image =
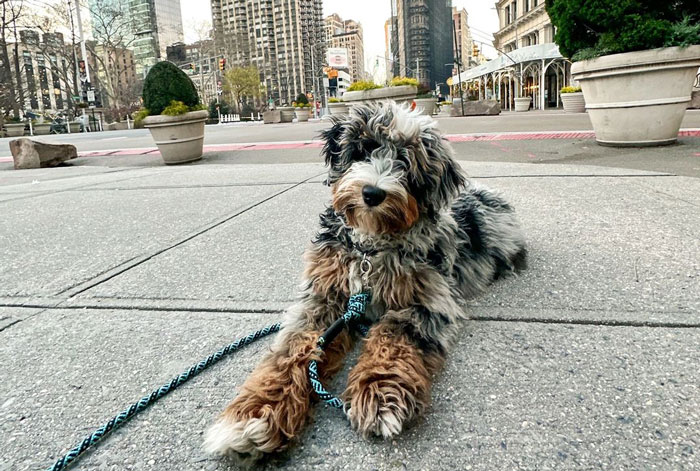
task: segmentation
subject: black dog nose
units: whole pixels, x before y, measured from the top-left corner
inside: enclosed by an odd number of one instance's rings
[[[365,185],[362,191],[363,198],[365,203],[369,206],[376,206],[380,204],[385,199],[386,195],[385,191],[377,187],[369,185]]]

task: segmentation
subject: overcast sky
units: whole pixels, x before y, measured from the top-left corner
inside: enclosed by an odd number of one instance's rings
[[[390,0],[324,0],[324,17],[333,13],[337,13],[344,19],[352,19],[360,22],[363,26],[365,54],[368,70],[371,74],[376,56],[384,56],[384,23],[390,16]],[[453,6],[466,8],[469,16],[469,24],[472,31],[472,35],[475,40],[485,42],[490,46],[483,49],[487,56],[495,57],[496,53],[490,45],[492,33],[498,29],[498,20],[493,1],[477,0],[452,0]],[[196,24],[205,21],[211,22],[210,4],[202,0],[193,1],[181,0],[186,43],[199,39],[194,31]]]

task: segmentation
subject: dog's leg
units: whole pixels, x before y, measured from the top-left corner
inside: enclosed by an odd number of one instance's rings
[[[351,338],[346,332],[339,335],[320,357],[316,349],[316,343],[321,331],[312,328],[308,325],[301,327],[297,325],[284,327],[271,351],[241,387],[241,392],[222,413],[218,420],[208,431],[204,446],[208,452],[221,455],[233,452],[250,455],[254,459],[266,454],[282,450],[301,432],[310,412],[311,391],[307,370],[309,360],[313,358],[319,360],[319,374],[327,379],[340,369],[344,355],[351,347]]]
[[[353,427],[364,435],[374,434],[388,438],[400,433],[405,423],[424,412],[430,402],[430,393],[433,374],[440,369],[444,361],[444,357],[436,351],[429,352],[422,350],[412,338],[400,328],[398,324],[383,321],[371,329],[357,364],[350,373],[344,397],[348,408],[347,415]]]

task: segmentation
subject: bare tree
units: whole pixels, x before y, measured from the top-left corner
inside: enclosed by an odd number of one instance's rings
[[[131,108],[137,105],[138,95],[134,96],[134,87],[139,88],[140,83],[135,78],[135,66],[132,60],[124,63],[123,59],[126,49],[134,43],[135,37],[132,32],[132,26],[128,9],[124,2],[119,2],[100,0],[93,0],[90,10],[92,22],[93,41],[87,43],[87,48],[93,56],[101,73],[92,75],[99,79],[101,90],[108,99],[110,106],[118,109],[125,108]]]
[[[19,119],[19,113],[24,101],[24,97],[21,74],[21,69],[19,64],[18,49],[17,24],[23,13],[23,4],[22,0],[0,0],[0,83],[9,84],[9,87],[3,87],[0,93],[0,108],[8,109],[12,109],[14,117]],[[14,40],[14,74],[13,71],[8,49],[8,37],[11,32]]]

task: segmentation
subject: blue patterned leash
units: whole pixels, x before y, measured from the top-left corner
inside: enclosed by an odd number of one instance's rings
[[[225,356],[261,338],[280,330],[280,324],[276,323],[263,328],[226,346],[190,368],[159,388],[152,391],[150,395],[145,396],[122,411],[90,435],[84,438],[81,443],[76,446],[65,455],[59,459],[50,467],[48,471],[59,471],[65,469],[89,448],[97,443],[109,433],[119,428],[140,412],[159,399],[197,375],[220,360]]]
[[[279,331],[281,326],[279,322],[263,328],[226,346],[172,379],[171,381],[152,391],[150,395],[145,396],[122,411],[84,439],[66,454],[59,459],[47,471],[60,471],[65,469],[78,459],[85,451],[102,440],[107,435],[127,423],[130,419],[167,394],[219,361],[225,356],[263,337]],[[370,297],[368,293],[360,293],[350,297],[345,314],[330,326],[319,338],[317,345],[323,351],[346,326],[353,326],[365,336],[370,328],[359,321],[365,313]],[[342,408],[343,402],[325,389],[318,376],[318,366],[316,360],[310,360],[308,368],[310,382],[314,391],[323,401],[336,408]]]
[[[370,300],[370,296],[368,292],[363,292],[351,296],[348,302],[347,309],[343,316],[335,321],[319,338],[317,342],[318,348],[322,351],[347,327],[353,327],[359,331],[363,336],[367,335],[369,327],[361,321],[366,311],[366,307]],[[312,388],[318,397],[327,404],[335,408],[343,408],[343,401],[325,389],[320,380],[318,372],[318,366],[316,360],[310,360],[308,367],[308,375]]]

